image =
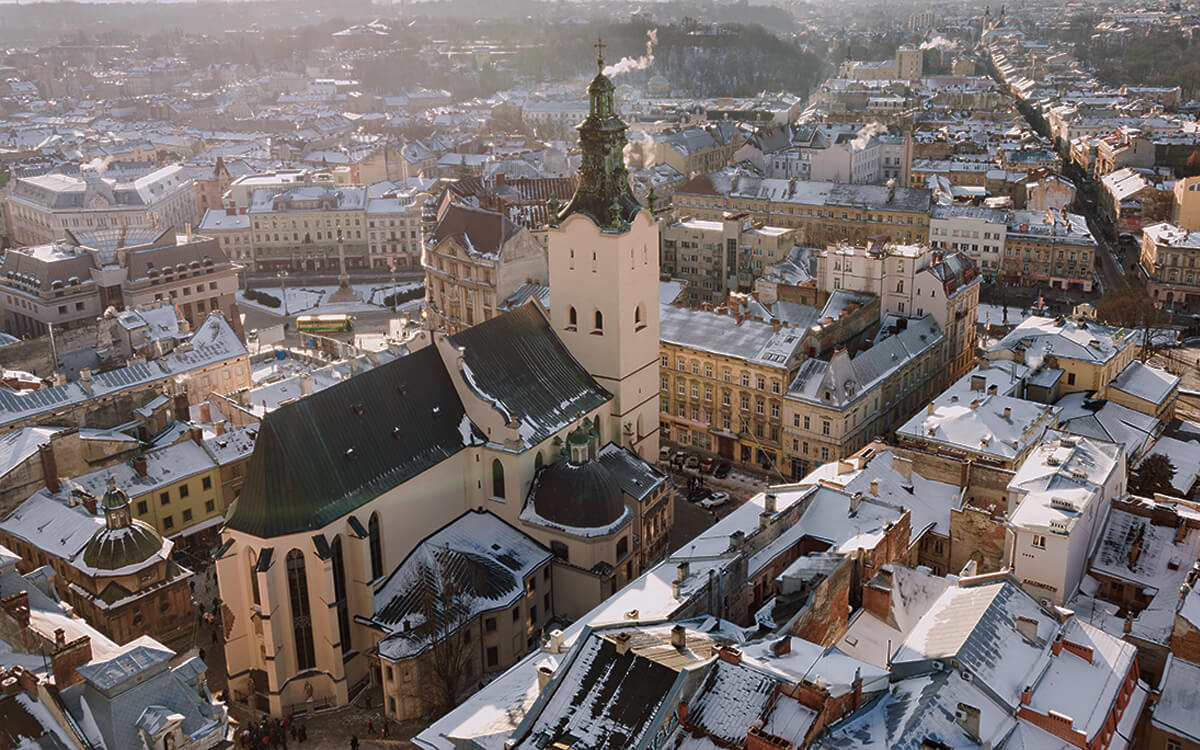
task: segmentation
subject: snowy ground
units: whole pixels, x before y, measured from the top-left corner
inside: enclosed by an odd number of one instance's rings
[[[337,286],[306,286],[290,287],[286,288],[287,302],[286,306],[288,315],[367,312],[384,309],[383,299],[394,291],[402,292],[421,287],[423,282],[398,282],[394,285],[383,283],[351,285],[359,301],[354,302],[332,303],[326,301],[337,290]],[[273,308],[246,298],[240,290],[237,297],[239,306],[251,307],[281,317],[284,312],[284,306]],[[257,289],[280,299],[280,289],[276,286],[261,286]]]
[[[979,303],[977,309],[977,323],[998,326],[1004,325],[1004,307],[1001,305],[985,303]],[[1024,310],[1017,306],[1011,305],[1007,309],[1007,325],[1014,326],[1024,320],[1027,315]]]
[[[257,385],[289,377],[324,366],[324,364],[311,364],[297,359],[287,358],[281,360],[273,358],[269,360],[254,364],[252,368],[252,384]]]

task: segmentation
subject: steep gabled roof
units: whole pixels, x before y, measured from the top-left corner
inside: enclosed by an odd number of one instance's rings
[[[228,522],[229,528],[264,538],[318,529],[463,449],[473,431],[435,346],[428,347],[270,412],[262,424],[237,507]]]

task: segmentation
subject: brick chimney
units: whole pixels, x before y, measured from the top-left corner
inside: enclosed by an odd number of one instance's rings
[[[145,478],[147,475],[148,463],[145,456],[140,454],[132,458],[131,464],[137,476]]]
[[[1032,698],[1032,686],[1026,686],[1020,695],[1020,700],[1023,705],[1030,705]]]
[[[632,637],[630,633],[626,632],[622,632],[614,635],[614,643],[616,651],[618,655],[623,655],[628,652]]]
[[[173,405],[176,420],[183,421],[187,421],[190,417],[190,411],[188,398],[186,392],[175,395]]]
[[[791,635],[785,635],[785,636],[771,645],[772,652],[777,656],[781,656],[789,654],[791,651]]]
[[[197,445],[203,447],[203,432],[201,428],[197,427],[191,427],[190,432],[190,436]]]
[[[671,646],[681,650],[686,648],[686,628],[682,625],[674,625],[671,631]]]
[[[746,750],[793,750],[794,746],[793,741],[767,733],[760,727],[756,725],[751,727],[748,731],[745,746]]]
[[[27,627],[29,623],[29,610],[28,595],[27,591],[23,590],[0,600],[0,607],[22,627]]]
[[[48,491],[52,494],[57,494],[61,489],[53,443],[53,441],[45,444],[39,445],[38,450],[42,465],[45,485]]]
[[[89,493],[81,493],[80,500],[86,511],[91,515],[95,515],[97,512],[97,498]]]
[[[61,690],[80,681],[82,677],[77,673],[77,667],[87,664],[92,658],[92,652],[89,636],[85,635],[73,641],[57,644],[50,656],[51,665],[56,687]],[[58,635],[61,631],[56,631],[56,642]]]

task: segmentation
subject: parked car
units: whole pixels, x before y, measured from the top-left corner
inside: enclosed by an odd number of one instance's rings
[[[671,463],[679,467],[682,467],[687,456],[687,454],[683,451],[677,451],[671,459]]]
[[[723,479],[727,477],[730,471],[731,467],[728,462],[723,462],[714,470],[714,476],[717,478]]]
[[[660,463],[665,463],[669,462],[671,455],[671,450],[667,447],[661,447],[659,459]]]
[[[699,506],[706,509],[710,509],[718,507],[727,503],[730,498],[728,493],[718,491],[710,494],[698,503]]]
[[[706,487],[697,486],[690,491],[687,497],[688,502],[694,503],[705,499],[710,495],[710,491]]]
[[[699,471],[706,474],[712,472],[714,467],[715,461],[711,456],[707,456],[700,460]]]
[[[694,455],[688,455],[684,464],[684,467],[688,469],[697,469],[700,464],[700,460],[698,456]]]

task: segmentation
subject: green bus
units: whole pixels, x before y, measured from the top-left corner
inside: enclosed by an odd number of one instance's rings
[[[354,327],[355,317],[347,314],[323,314],[319,315],[302,315],[297,317],[296,321],[297,331],[320,334],[353,331]]]

